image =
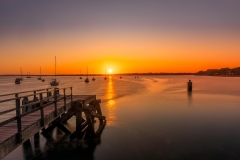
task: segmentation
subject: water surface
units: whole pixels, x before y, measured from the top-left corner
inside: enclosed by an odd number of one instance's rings
[[[105,80],[101,77],[96,77],[96,82],[85,83],[77,77],[59,77],[60,81],[60,86],[73,86],[73,94],[96,94],[98,99],[102,99],[101,105],[103,113],[107,118],[107,123],[99,141],[86,141],[70,142],[69,137],[64,135],[59,129],[55,129],[50,138],[41,137],[38,145],[31,138],[31,147],[20,146],[4,159],[50,159],[54,158],[63,159],[126,159],[240,159],[240,110],[239,106],[240,102],[240,78],[236,77],[216,77],[194,76],[139,76],[139,78],[134,78],[134,76],[123,76],[123,79],[114,76]],[[46,77],[47,81],[43,83],[34,78],[28,79],[24,79],[23,83],[19,85],[14,85],[14,77],[0,77],[0,94],[50,87],[49,84],[50,77]],[[71,131],[75,131],[75,120],[73,116],[66,125]],[[187,93],[187,82],[190,78],[193,82],[193,93]],[[1,103],[1,109],[10,105],[3,106]]]

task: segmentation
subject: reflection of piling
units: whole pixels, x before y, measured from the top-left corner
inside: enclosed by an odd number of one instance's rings
[[[192,83],[190,79],[188,82],[188,91],[191,92],[192,90]]]

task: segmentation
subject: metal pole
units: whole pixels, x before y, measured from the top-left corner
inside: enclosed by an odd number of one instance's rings
[[[65,88],[63,89],[64,95],[64,111],[66,111],[66,89]]]
[[[70,87],[71,91],[71,104],[72,106],[73,98],[72,91],[72,87]]]
[[[57,92],[55,87],[54,92],[54,102],[55,112],[55,116],[57,116]]]
[[[16,112],[17,126],[18,133],[17,136],[17,141],[19,144],[22,140],[22,136],[21,125],[21,120],[20,105],[20,97],[19,99],[18,94],[15,94],[16,102]]]
[[[43,97],[41,92],[40,95],[40,105],[41,119],[41,126],[44,126],[44,117],[43,104]]]

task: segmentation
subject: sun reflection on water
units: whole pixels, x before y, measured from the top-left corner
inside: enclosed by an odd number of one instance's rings
[[[115,91],[113,85],[113,81],[110,79],[108,82],[107,87],[106,94],[105,96],[107,100],[107,106],[106,104],[107,110],[107,125],[112,126],[116,125],[115,124],[116,116],[116,112],[115,114],[116,110],[116,101],[114,99]]]

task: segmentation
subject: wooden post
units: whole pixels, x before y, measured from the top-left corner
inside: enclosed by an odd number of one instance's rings
[[[64,111],[66,111],[66,89],[65,88],[63,89],[64,95]]]
[[[191,80],[189,80],[188,85],[188,91],[191,92],[192,90],[192,84]]]
[[[37,97],[36,96],[36,91],[34,91],[33,103],[35,101]],[[36,106],[37,105],[34,105],[30,106],[30,108],[31,110],[35,108]]]
[[[36,91],[34,91],[34,100],[36,97]]]
[[[46,89],[46,97],[48,97],[48,89]],[[46,100],[49,101],[49,100],[50,99]]]
[[[34,141],[39,141],[40,135],[39,137],[39,132],[38,132],[34,134]]]
[[[54,92],[54,102],[55,112],[55,116],[57,116],[57,92],[55,87]]]
[[[87,109],[84,109],[84,111],[86,118],[88,126],[88,130],[87,128],[88,132],[89,133],[91,134],[89,135],[93,137],[96,136],[94,129],[94,126],[91,115],[91,111]]]
[[[74,106],[76,109],[76,134],[79,135],[81,134],[82,128],[82,104],[80,102],[76,101],[74,104]]]
[[[16,111],[17,125],[18,134],[17,135],[17,142],[20,143],[21,143],[22,139],[21,123],[21,119],[20,106],[20,97],[19,99],[18,94],[15,94],[16,102]]]
[[[96,100],[90,103],[90,104],[94,106],[93,111],[94,112],[102,116],[102,113],[100,105],[101,101],[99,98],[98,100]],[[99,118],[101,125],[103,123],[103,119]]]
[[[41,92],[40,94],[40,105],[41,119],[41,125],[43,128],[44,124],[44,117],[43,104],[43,97]]]

